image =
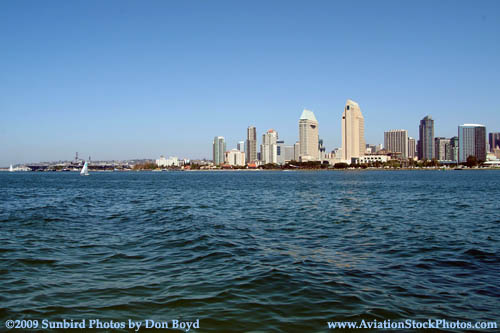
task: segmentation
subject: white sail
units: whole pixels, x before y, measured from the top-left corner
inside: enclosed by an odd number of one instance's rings
[[[88,170],[88,164],[86,161],[81,171],[81,175],[85,175],[87,176],[89,175]]]
[[[11,172],[13,172],[13,170],[14,172],[13,167],[11,163],[9,170]]]

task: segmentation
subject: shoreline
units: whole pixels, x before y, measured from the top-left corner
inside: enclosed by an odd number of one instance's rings
[[[492,167],[488,168],[449,168],[445,169],[441,168],[365,168],[329,169],[316,169],[312,168],[310,169],[305,168],[297,169],[217,169],[173,170],[124,170],[120,171],[108,170],[95,170],[89,169],[89,172],[96,173],[124,173],[147,172],[155,173],[174,172],[263,172],[261,171],[286,172],[294,171],[305,172],[328,172],[333,171],[348,172],[371,171],[459,171],[500,170],[500,167]],[[12,173],[78,173],[81,171],[14,171]],[[0,169],[0,172],[10,173],[9,170]]]

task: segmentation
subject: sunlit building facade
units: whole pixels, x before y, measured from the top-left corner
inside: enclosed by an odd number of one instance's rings
[[[318,147],[319,145],[318,122],[313,112],[309,110],[304,109],[299,120],[299,134],[300,152],[299,157],[301,161],[317,161],[319,158],[319,151]]]
[[[364,133],[364,118],[361,112],[359,105],[355,102],[349,99],[348,98],[342,116],[342,159],[350,164],[352,158],[358,158],[365,155],[365,149],[366,149]]]

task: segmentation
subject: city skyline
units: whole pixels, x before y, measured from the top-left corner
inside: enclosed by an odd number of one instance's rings
[[[227,144],[224,136],[214,136],[211,147],[212,152],[210,157],[194,158],[187,156],[183,156],[183,158],[198,160],[218,160],[217,165],[221,165],[225,163],[225,154],[234,151],[238,151],[243,153],[242,158],[247,164],[249,152],[245,149],[250,145],[255,147],[255,155],[260,155],[254,160],[249,163],[260,162],[268,162],[274,164],[279,161],[279,144],[283,148],[292,146],[299,152],[295,154],[295,160],[299,160],[302,154],[300,149],[301,133],[304,133],[301,125],[307,125],[307,127],[312,124],[311,128],[314,128],[314,142],[318,142],[318,158],[307,155],[305,161],[310,160],[321,160],[319,148],[324,149],[323,142],[318,133],[318,122],[311,110],[303,109],[299,121],[298,140],[293,143],[288,141],[286,146],[284,140],[278,140],[278,133],[273,129],[264,131],[261,142],[258,139],[258,131],[256,127],[251,125],[247,127],[247,141],[239,140],[233,148]],[[418,145],[420,140],[411,138],[406,129],[392,130],[383,130],[384,144],[380,146],[389,153],[397,153],[399,157],[404,159],[410,156],[410,147],[415,147],[418,154],[422,154],[419,160],[427,159],[446,160],[453,160],[458,161],[459,151],[458,139],[462,132],[463,127],[481,127],[484,134],[480,146],[484,146],[484,155],[479,155],[482,161],[484,160],[487,152],[493,152],[493,148],[489,146],[491,139],[496,140],[500,137],[500,133],[496,132],[488,132],[486,125],[468,124],[458,125],[458,134],[447,138],[434,135],[434,120],[431,115],[426,115],[420,122],[419,130],[425,139],[428,135],[428,146],[432,151],[424,154],[418,152]],[[364,131],[364,119],[359,106],[356,102],[348,99],[345,105],[341,118],[342,125],[346,120],[346,110],[354,111],[357,117],[360,117],[361,123],[355,126],[359,126],[361,133]],[[67,161],[71,159],[59,159],[61,160],[29,161],[31,163],[44,162]],[[365,149],[361,155],[365,155],[365,150],[373,144],[361,140]],[[345,157],[341,147],[335,147],[332,153],[339,149],[342,153],[343,159],[346,161],[350,160]],[[268,158],[262,158],[263,149],[266,149],[266,155],[272,156]],[[447,156],[456,156],[457,158],[448,158],[442,159],[441,153]],[[477,147],[471,150],[471,155],[477,155]],[[399,151],[401,146],[406,147],[406,152]],[[119,160],[136,160],[142,158],[131,158],[129,159],[116,159]],[[272,142],[267,143],[269,139],[267,137],[271,134]],[[179,157],[169,154],[172,158],[176,159]],[[156,159],[148,156],[147,160],[154,160]],[[455,137],[458,143],[452,144]],[[102,159],[102,161],[112,161],[109,159]],[[444,148],[446,152],[438,152]],[[24,163],[15,163],[18,165],[26,164]],[[404,140],[400,143],[397,143],[398,140]],[[76,152],[76,157],[78,160],[78,152]],[[159,158],[164,158],[163,153]],[[313,143],[311,147],[317,147]],[[464,158],[459,162],[465,162]],[[452,151],[455,146],[456,152]],[[271,144],[270,148],[265,146]],[[248,138],[254,138],[249,141]],[[302,124],[305,120],[307,123]],[[446,145],[453,144],[448,147]]]
[[[349,3],[317,2],[313,5],[297,2],[273,2],[231,3],[223,2],[169,3],[152,1],[147,4],[114,1],[104,2],[90,1],[69,6],[55,0],[50,4],[43,3],[1,2],[0,9],[1,44],[6,48],[0,55],[0,110],[3,118],[0,124],[0,165],[38,161],[71,159],[75,151],[98,160],[111,159],[156,158],[162,154],[209,159],[213,135],[224,134],[228,147],[235,147],[249,123],[262,130],[274,128],[285,142],[292,144],[296,139],[296,114],[309,107],[321,121],[320,135],[328,152],[341,145],[338,112],[348,97],[362,104],[366,143],[383,143],[383,130],[405,128],[411,137],[418,138],[417,122],[429,113],[436,121],[435,134],[444,137],[456,137],[458,124],[471,123],[485,124],[488,132],[500,131],[500,104],[496,90],[500,83],[500,64],[496,59],[500,49],[497,38],[500,27],[500,3],[493,1],[474,3],[425,1],[401,5],[397,2],[372,3],[367,1]],[[357,12],[357,24],[346,29],[344,13]]]

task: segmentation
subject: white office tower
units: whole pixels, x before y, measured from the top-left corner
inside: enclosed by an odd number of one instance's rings
[[[230,165],[233,166],[245,166],[245,153],[237,149],[232,149],[232,150],[225,153],[225,162]]]
[[[408,140],[408,158],[413,159],[416,157],[417,157],[417,146],[416,139],[409,137]]]
[[[299,120],[299,136],[300,152],[299,157],[300,161],[317,161],[319,158],[319,148],[318,150],[319,143],[318,126],[318,122],[313,112],[309,110],[304,109]]]
[[[263,133],[261,148],[261,160],[263,164],[267,164],[271,163],[274,164],[278,163],[277,156],[277,142],[278,136],[277,132],[271,129],[264,134]]]
[[[403,159],[408,159],[408,134],[407,130],[392,130],[384,132],[384,143],[385,149],[393,153],[394,153],[395,157]]]
[[[218,137],[214,137],[213,144],[213,163],[216,165],[220,165],[224,164],[226,145],[224,137],[220,136],[216,136]]]
[[[342,159],[348,163],[351,163],[352,158],[358,158],[364,156],[365,150],[364,125],[364,118],[358,104],[348,98],[342,116]]]
[[[245,150],[245,142],[243,141],[239,141],[237,144],[237,150],[241,151],[242,152],[246,151]]]

